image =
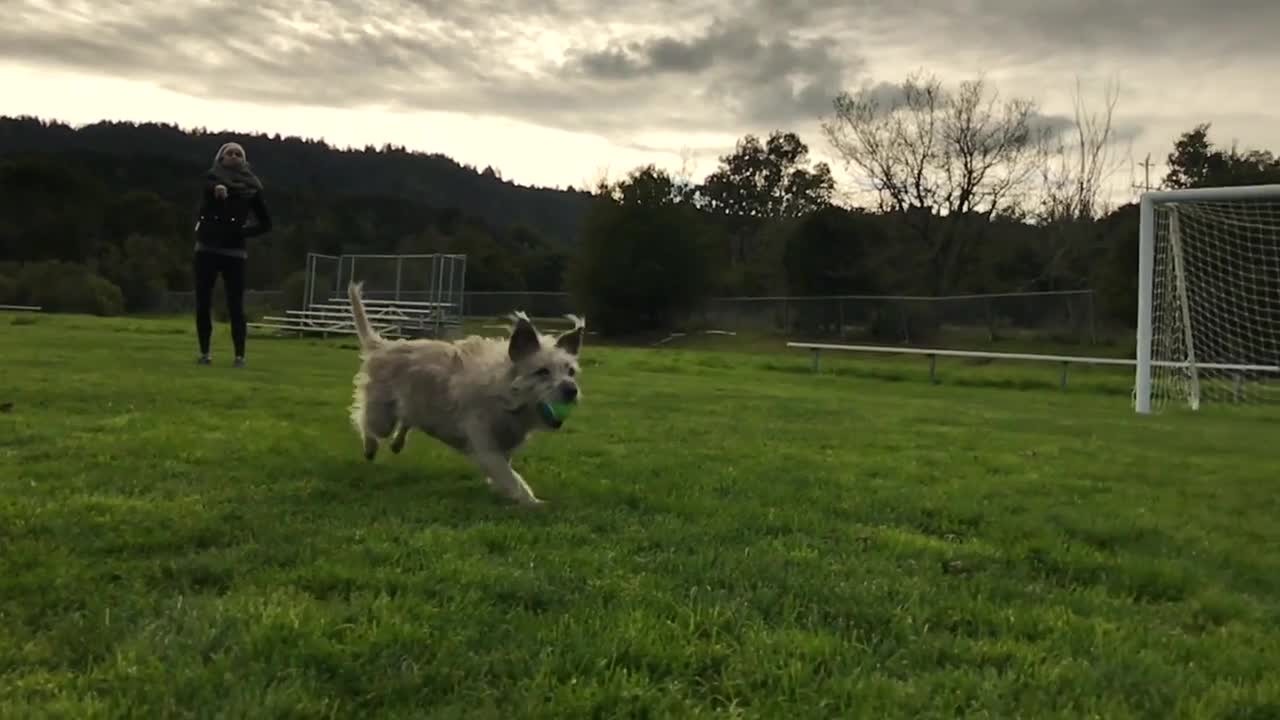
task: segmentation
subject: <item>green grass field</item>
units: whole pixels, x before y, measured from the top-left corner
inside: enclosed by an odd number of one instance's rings
[[[0,494],[0,717],[452,718],[705,717],[1271,718],[1280,716],[1280,428],[1275,413],[1133,416],[1126,374],[1082,369],[1063,393],[1054,367],[942,363],[943,384],[929,385],[923,360],[832,358],[815,377],[803,352],[585,348],[585,403],[560,434],[537,436],[516,465],[550,507],[518,510],[496,498],[466,461],[418,434],[401,454],[366,463],[345,416],[357,356],[349,341],[252,339],[249,369],[232,370],[225,324],[215,330],[215,367],[197,367],[188,321],[0,315]]]

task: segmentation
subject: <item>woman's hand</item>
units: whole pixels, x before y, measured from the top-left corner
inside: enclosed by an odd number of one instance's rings
[[[226,186],[222,184],[218,184],[213,188],[214,196],[218,199],[224,199],[228,196],[228,191]]]

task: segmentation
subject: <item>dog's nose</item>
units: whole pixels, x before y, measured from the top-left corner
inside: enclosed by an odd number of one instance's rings
[[[560,390],[563,397],[566,401],[574,401],[578,395],[578,389],[575,384],[566,382],[567,383],[562,383]]]

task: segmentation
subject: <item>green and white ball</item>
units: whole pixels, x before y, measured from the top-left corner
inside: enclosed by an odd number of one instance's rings
[[[573,412],[573,407],[577,406],[576,402],[543,402],[541,409],[544,416],[551,420],[555,420],[559,423],[563,423]]]
[[[562,422],[567,419],[572,412],[576,404],[569,402],[555,402],[546,404],[551,416],[558,421]]]

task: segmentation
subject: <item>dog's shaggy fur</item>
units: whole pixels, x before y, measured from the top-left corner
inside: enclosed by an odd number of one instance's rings
[[[370,326],[361,297],[361,285],[352,283],[348,292],[361,348],[362,365],[355,377],[351,421],[362,438],[365,458],[373,461],[381,442],[390,438],[390,450],[399,454],[411,429],[418,429],[471,458],[497,490],[520,503],[542,504],[510,463],[515,452],[533,431],[557,430],[561,423],[549,409],[549,403],[578,401],[582,396],[578,383],[579,357],[585,333],[585,323],[573,315],[574,328],[558,337],[542,336],[523,312],[517,312],[509,339],[470,337],[454,342],[427,339],[411,340],[386,340]]]

